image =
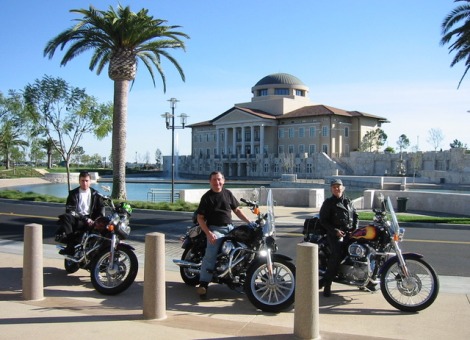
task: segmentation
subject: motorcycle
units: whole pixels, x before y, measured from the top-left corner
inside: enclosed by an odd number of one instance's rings
[[[345,246],[346,251],[334,282],[356,286],[363,290],[374,290],[378,284],[383,296],[393,307],[406,312],[418,312],[430,306],[435,300],[439,291],[439,281],[435,270],[424,260],[422,255],[414,253],[402,253],[399,244],[403,239],[405,230],[399,226],[390,198],[384,199],[380,197],[381,209],[373,209],[375,215],[372,223],[357,229],[350,234]],[[304,241],[318,244],[318,255],[320,286],[327,268],[328,260],[330,253],[325,228],[321,225],[318,214],[304,222]]]
[[[269,189],[267,197],[268,204],[267,213],[261,214],[257,203],[251,200],[241,199],[257,217],[257,220],[249,225],[241,225],[236,227],[226,235],[218,253],[216,265],[211,282],[228,285],[231,289],[242,289],[246,294],[250,302],[257,308],[263,311],[277,313],[287,309],[293,305],[295,294],[295,266],[289,257],[276,253],[277,249],[275,238],[275,227],[272,194]],[[174,259],[173,262],[180,267],[180,273],[183,280],[187,285],[196,286],[199,282],[202,260],[205,254],[207,240],[205,234],[197,223],[197,219],[193,218],[194,225],[188,228],[187,232],[182,238],[182,247],[184,251],[180,260]]]
[[[113,295],[121,293],[129,287],[135,280],[138,270],[138,260],[133,247],[123,242],[129,236],[131,229],[129,222],[132,211],[132,207],[127,202],[122,202],[116,207],[111,197],[100,194],[106,208],[110,210],[110,215],[99,217],[82,234],[76,235],[76,244],[73,255],[65,255],[64,265],[66,272],[73,273],[77,271],[81,268],[89,271],[93,287],[99,292],[106,295]],[[65,234],[59,233],[56,237],[56,242],[65,243]],[[56,246],[60,250],[65,247],[61,245]]]

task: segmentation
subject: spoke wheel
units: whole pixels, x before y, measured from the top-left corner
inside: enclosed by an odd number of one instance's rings
[[[270,282],[267,264],[259,260],[251,266],[247,274],[247,279],[245,283],[245,291],[251,303],[256,307],[264,311],[277,313],[290,308],[293,304],[295,296],[295,267],[291,262],[281,259],[276,259],[272,261],[273,269],[273,277],[271,282]]]
[[[408,257],[406,254],[404,257],[409,276],[404,275],[398,259],[394,259],[385,266],[382,271],[381,282],[381,290],[384,297],[391,305],[400,310],[408,312],[417,312],[428,307],[433,303],[437,296],[439,291],[439,283],[437,275],[432,267],[422,259],[418,257]]]

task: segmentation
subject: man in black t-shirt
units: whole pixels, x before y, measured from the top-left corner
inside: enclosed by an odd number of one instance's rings
[[[196,212],[199,225],[207,237],[207,246],[204,258],[203,258],[200,276],[200,284],[196,291],[203,299],[207,293],[208,285],[212,280],[212,273],[214,269],[218,252],[221,244],[221,238],[231,230],[233,229],[231,212],[235,213],[243,222],[251,223],[240,208],[238,200],[233,196],[232,192],[222,187],[225,181],[224,176],[221,172],[215,171],[210,174],[210,185],[211,189],[202,196],[199,206]]]

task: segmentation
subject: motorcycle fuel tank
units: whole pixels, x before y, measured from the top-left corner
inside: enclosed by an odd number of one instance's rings
[[[377,232],[376,227],[371,225],[366,225],[368,226],[362,227],[354,231],[351,236],[352,239],[357,239],[373,240],[377,238]]]

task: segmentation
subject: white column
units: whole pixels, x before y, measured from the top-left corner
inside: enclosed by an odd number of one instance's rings
[[[216,154],[219,155],[220,155],[219,142],[220,138],[219,134],[221,129],[217,128],[216,129]]]
[[[264,124],[261,124],[260,129],[260,151],[261,155],[264,155]]]
[[[254,141],[254,127],[252,124],[251,128],[250,137],[250,154],[255,154]]]
[[[241,154],[245,154],[245,128],[243,125],[241,128],[241,137],[242,141],[241,150]]]
[[[227,154],[228,154],[228,128],[225,127],[224,130],[224,153]]]
[[[233,146],[232,147],[232,154],[235,155],[236,153],[236,141],[237,127],[233,127],[232,142]]]

